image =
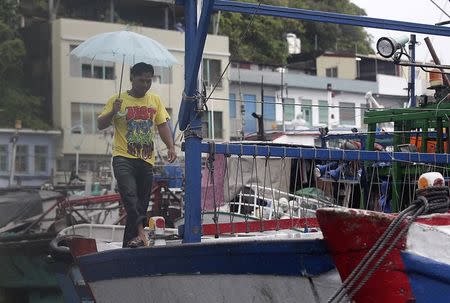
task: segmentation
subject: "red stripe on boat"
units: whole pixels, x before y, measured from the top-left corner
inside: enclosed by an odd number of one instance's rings
[[[255,221],[239,222],[232,223],[206,224],[202,225],[203,235],[210,235],[230,233],[235,233],[258,232],[273,230],[289,229],[298,228],[316,228],[319,226],[316,218],[295,218],[291,219],[287,219]]]

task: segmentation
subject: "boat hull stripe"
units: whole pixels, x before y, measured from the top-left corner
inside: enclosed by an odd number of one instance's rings
[[[411,287],[416,300],[416,302],[422,302],[426,303],[430,302],[448,302],[450,295],[450,265],[445,263],[437,262],[431,259],[408,252],[402,252],[402,258],[405,265]]]
[[[170,246],[131,249],[127,248],[107,251],[79,257],[78,261],[84,278],[88,282],[121,278],[174,274],[247,274],[301,276],[315,276],[329,271],[334,268],[334,263],[326,248],[323,240],[310,240],[288,239],[290,240],[266,241],[257,241],[253,240],[236,242],[197,244],[186,244]]]

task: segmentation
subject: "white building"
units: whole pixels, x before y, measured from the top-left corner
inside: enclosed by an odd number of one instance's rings
[[[371,92],[378,102],[386,108],[402,108],[407,101],[407,90],[408,84],[407,71],[403,68],[395,66],[391,61],[370,56],[353,57],[324,54],[316,59],[316,69],[317,75],[309,75],[298,70],[286,68],[279,68],[246,63],[234,63],[230,75],[230,115],[231,119],[230,130],[232,137],[240,137],[243,128],[245,135],[257,132],[257,122],[252,113],[261,114],[261,85],[263,81],[264,99],[264,126],[266,131],[274,130],[315,129],[329,124],[329,104],[331,100],[337,107],[335,111],[336,128],[365,128],[363,121],[365,108],[367,108],[366,93]],[[426,79],[416,78],[416,95],[429,94],[426,90]],[[328,95],[327,85],[331,85],[332,93],[332,101]]]
[[[52,181],[55,170],[56,151],[57,145],[61,135],[61,132],[57,130],[50,130],[46,131],[42,130],[22,129],[5,129],[0,129],[0,188],[11,186],[40,186],[44,183]],[[15,154],[14,169],[12,177],[12,184],[10,184],[13,150],[15,140]]]

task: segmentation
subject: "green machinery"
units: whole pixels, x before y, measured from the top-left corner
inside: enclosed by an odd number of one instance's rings
[[[379,124],[392,122],[394,127],[393,138],[393,151],[399,152],[444,153],[450,154],[450,105],[447,87],[440,87],[435,96],[435,98],[440,102],[425,104],[415,108],[390,109],[374,111],[366,111],[364,121],[368,126],[368,133],[366,141],[366,148],[372,151],[375,141],[375,136]],[[428,171],[429,167],[408,165],[393,160],[390,170],[390,182],[392,191],[391,202],[392,212],[398,212],[401,207],[402,192],[405,188],[405,180],[411,180],[408,176]],[[365,164],[368,175],[372,169],[368,163]],[[444,176],[448,176],[446,169],[441,167]],[[389,173],[385,169],[384,174]]]

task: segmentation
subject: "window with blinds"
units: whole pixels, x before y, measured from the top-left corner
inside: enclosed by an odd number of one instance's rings
[[[319,116],[319,123],[324,124],[328,124],[328,102],[323,100],[319,100],[318,102],[319,108],[318,106]]]
[[[8,171],[8,145],[0,145],[0,171]]]
[[[99,130],[97,128],[97,118],[102,111],[105,106],[101,104],[87,103],[79,103],[73,102],[75,103],[71,103],[71,123],[72,127],[78,126],[82,126],[84,134],[92,134],[99,133]],[[76,133],[80,133],[80,129],[77,129],[72,132]]]
[[[301,106],[302,118],[306,121],[309,126],[312,126],[312,100],[306,99],[302,99],[301,102]]]
[[[15,171],[18,172],[28,172],[29,168],[28,167],[28,155],[29,157],[28,149],[28,145],[17,145],[16,148],[16,152]]]
[[[37,145],[35,146],[34,147],[34,159],[35,171],[38,172],[47,172],[48,164],[47,166],[48,150],[48,146],[41,145]]]
[[[295,100],[292,98],[285,98],[283,99],[284,107],[284,120],[286,121],[290,121],[294,120],[295,116]]]
[[[264,120],[272,121],[276,121],[275,98],[274,96],[264,96]]]
[[[341,102],[339,103],[340,109],[339,107],[340,123],[342,125],[355,125],[355,104],[353,103],[345,102]]]

